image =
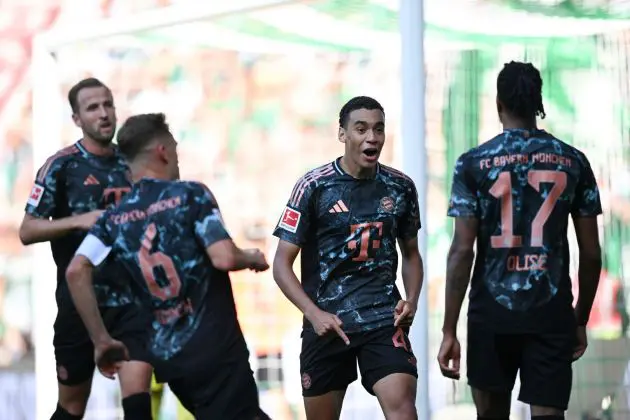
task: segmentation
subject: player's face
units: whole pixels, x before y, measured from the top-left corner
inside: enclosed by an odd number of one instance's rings
[[[170,178],[175,180],[180,178],[180,173],[179,168],[177,148],[177,143],[174,138],[171,137],[167,143],[166,150],[168,170]]]
[[[104,87],[91,87],[82,89],[78,93],[77,98],[78,108],[78,112],[73,115],[73,119],[76,125],[80,128],[85,136],[90,138],[103,145],[108,145],[112,140],[114,136],[117,122],[113,98],[110,90]]]
[[[359,109],[351,112],[346,127],[340,127],[338,136],[340,141],[345,144],[345,157],[362,169],[371,169],[375,168],[385,141],[385,130],[384,115],[382,111],[376,110]]]

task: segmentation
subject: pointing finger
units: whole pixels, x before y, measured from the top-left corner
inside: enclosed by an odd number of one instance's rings
[[[333,325],[333,327],[337,333],[342,339],[346,345],[349,345],[350,344],[350,340],[349,339],[345,333],[341,328],[341,327],[337,325]]]

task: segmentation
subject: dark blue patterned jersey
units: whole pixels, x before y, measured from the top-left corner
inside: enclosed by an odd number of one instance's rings
[[[506,130],[495,138],[463,154],[456,163],[448,212],[451,217],[473,217],[479,219],[476,260],[471,283],[469,320],[506,332],[536,332],[561,329],[573,325],[571,283],[569,275],[570,256],[567,235],[569,217],[595,217],[602,212],[597,184],[588,160],[583,153],[542,130]]]
[[[279,239],[298,245],[301,249],[301,282],[306,293],[320,309],[336,315],[342,320],[344,332],[365,331],[393,324],[393,309],[401,297],[395,283],[398,263],[397,240],[405,241],[417,237],[420,221],[417,193],[413,181],[401,172],[384,165],[378,165],[375,176],[371,179],[357,179],[344,172],[337,160],[306,173],[296,184],[274,233]],[[305,318],[304,329],[313,329]]]
[[[104,209],[118,202],[130,189],[130,183],[127,164],[117,150],[111,156],[100,156],[89,153],[79,141],[74,144],[62,149],[47,160],[37,173],[35,182],[25,208],[26,213],[37,218],[52,219],[59,219]],[[50,241],[53,257],[57,267],[57,302],[73,306],[65,280],[65,271],[75,252],[85,236],[85,232],[77,230],[63,237]],[[116,306],[131,303],[128,285],[106,260],[98,269],[94,279],[98,302],[102,306]]]
[[[238,355],[237,348],[243,349],[244,341],[237,318],[232,289],[228,273],[215,269],[206,252],[207,247],[231,237],[224,227],[217,203],[210,191],[203,185],[195,182],[167,181],[145,178],[134,185],[130,193],[114,208],[107,210],[94,226],[88,237],[96,237],[110,250],[108,256],[122,266],[133,283],[133,289],[139,301],[153,312],[151,351],[157,360],[156,371],[162,380],[182,372],[199,358],[225,360],[227,354]],[[167,362],[161,370],[159,363]]]

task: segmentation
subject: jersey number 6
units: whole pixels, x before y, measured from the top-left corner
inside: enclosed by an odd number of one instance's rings
[[[163,301],[169,299],[176,297],[179,293],[181,286],[181,282],[172,259],[165,254],[159,251],[151,253],[152,246],[157,233],[157,229],[154,223],[150,223],[146,229],[143,236],[140,249],[138,253],[139,264],[144,278],[150,293],[155,297]],[[157,282],[155,275],[155,268],[162,267],[166,277],[166,286],[160,286]]]
[[[546,195],[542,204],[532,222],[531,229],[531,247],[543,247],[543,228],[555,206],[557,201],[566,188],[567,176],[565,172],[546,170],[530,170],[528,174],[528,183],[539,192],[542,183],[554,184]],[[513,234],[513,201],[511,172],[506,171],[501,173],[489,191],[495,197],[501,200],[501,235],[491,236],[491,247],[496,248],[514,248],[522,246],[522,236]]]

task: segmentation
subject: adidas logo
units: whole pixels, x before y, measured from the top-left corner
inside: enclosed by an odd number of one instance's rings
[[[83,184],[84,186],[93,185],[98,185],[100,184],[98,180],[92,175],[90,174],[85,180]]]
[[[329,213],[340,213],[347,212],[349,211],[347,207],[343,201],[342,200],[338,200],[336,204],[329,210]]]

